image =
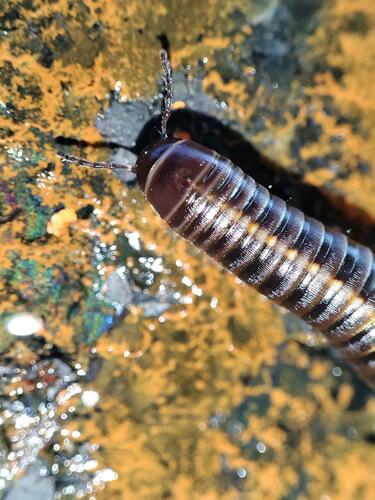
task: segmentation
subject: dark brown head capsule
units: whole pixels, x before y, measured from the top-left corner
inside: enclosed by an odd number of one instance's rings
[[[142,152],[136,164],[136,171],[138,184],[148,200],[164,220],[168,215],[193,187],[197,179],[201,177],[202,173],[213,160],[213,151],[193,142],[171,138],[153,143]]]
[[[67,161],[99,168],[121,168],[136,172],[139,185],[150,203],[163,219],[179,234],[199,247],[246,283],[258,289],[260,293],[275,301],[325,333],[331,344],[336,347],[371,387],[375,387],[375,273],[374,256],[369,249],[348,240],[345,235],[328,230],[319,221],[305,216],[301,211],[288,205],[256,182],[228,160],[215,152],[191,141],[166,138],[166,125],[170,110],[171,92],[170,67],[165,77],[170,86],[165,98],[165,111],[162,122],[162,139],[147,147],[141,154],[135,166],[91,162],[61,153]]]

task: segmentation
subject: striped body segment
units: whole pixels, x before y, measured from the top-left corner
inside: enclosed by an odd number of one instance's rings
[[[327,229],[319,222],[306,216],[299,210],[288,205],[281,199],[271,194],[227,159],[210,150],[189,141],[176,141],[164,149],[150,167],[142,187],[149,201],[173,230],[203,250],[246,283],[325,333],[329,340],[354,367],[370,386],[375,387],[375,267],[373,254],[369,249],[348,240],[345,235]]]

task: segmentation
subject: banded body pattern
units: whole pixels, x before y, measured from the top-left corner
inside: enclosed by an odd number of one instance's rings
[[[343,234],[328,230],[318,221],[307,217],[299,210],[288,205],[256,182],[228,160],[212,152],[209,161],[204,156],[199,174],[193,177],[164,219],[176,232],[202,249],[246,283],[255,287],[263,294],[291,311],[325,333],[329,340],[356,369],[369,385],[375,387],[375,268],[373,253],[367,248],[349,241]],[[172,162],[179,144],[165,152],[157,164]]]

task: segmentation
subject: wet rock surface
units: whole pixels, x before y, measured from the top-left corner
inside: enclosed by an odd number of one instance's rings
[[[142,148],[159,135],[160,72],[159,48],[168,47],[175,70],[175,102],[168,132],[181,137],[190,137],[223,153],[286,200],[370,246],[374,247],[374,101],[372,95],[375,11],[363,0],[333,2],[285,0],[253,1],[77,1],[0,0],[0,284],[1,413],[0,486],[3,498],[25,498],[37,480],[45,498],[91,496],[99,498],[373,498],[374,404],[369,392],[318,333],[223,272],[206,257],[171,233],[152,211],[129,177],[83,169],[58,161],[54,151],[62,149],[96,159],[134,160]]]

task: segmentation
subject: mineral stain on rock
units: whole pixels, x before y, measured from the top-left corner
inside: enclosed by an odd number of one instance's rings
[[[136,150],[141,135],[157,125],[160,40],[168,41],[176,76],[176,134],[215,141],[215,129],[187,121],[187,109],[215,117],[280,167],[280,179],[292,174],[324,194],[325,198],[312,196],[311,204],[340,208],[367,245],[373,244],[374,210],[375,102],[372,98],[375,12],[371,4],[362,0],[331,2],[286,0],[131,1],[0,0],[0,283],[1,412],[0,489],[10,498],[41,474],[49,492],[75,497],[84,494],[105,498],[372,498],[374,405],[367,390],[328,348],[319,335],[237,282],[164,227],[136,189],[115,175],[76,168],[56,160],[54,137],[66,138],[65,148],[94,159],[107,159],[112,152],[105,139]],[[9,318],[27,313],[41,320],[44,327],[36,333],[17,337],[9,329]],[[133,115],[117,113],[115,133],[99,135],[94,118],[124,108],[124,99],[133,103]],[[119,104],[110,101],[114,91],[118,93]]]

